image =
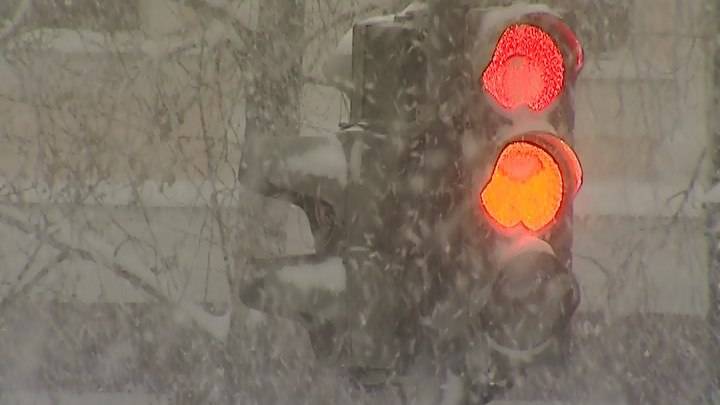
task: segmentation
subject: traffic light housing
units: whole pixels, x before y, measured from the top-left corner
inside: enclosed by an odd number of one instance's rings
[[[418,21],[410,17],[401,18],[389,16],[355,24],[352,30],[352,84],[350,118],[350,123],[360,123],[369,128],[385,132],[401,130],[414,124],[422,113],[422,107],[427,101],[425,86],[427,78],[427,56],[422,47],[425,35],[418,25]]]
[[[335,137],[289,137],[263,141],[251,166],[268,190],[285,192],[312,217],[319,205],[332,212],[333,240],[326,249],[292,263],[342,262],[344,288],[332,290],[346,312],[337,322],[346,326],[339,343],[350,356],[345,363],[374,368],[395,367],[417,340],[417,328],[412,327],[428,315],[439,301],[464,294],[467,315],[462,322],[472,323],[472,340],[485,341],[500,356],[532,359],[565,334],[571,316],[579,304],[579,289],[571,268],[572,228],[572,201],[583,183],[581,162],[573,150],[574,85],[583,63],[582,46],[561,17],[543,6],[476,8],[463,6],[454,12],[443,11],[454,22],[435,25],[432,10],[422,7],[397,15],[357,23],[352,32],[350,60],[336,65],[353,67],[339,82],[351,101],[350,121]],[[303,294],[303,312],[317,312],[315,295]],[[459,279],[473,279],[481,288],[461,290]],[[261,264],[281,272],[282,264]],[[446,28],[454,30],[451,36],[441,31]],[[293,303],[285,303],[283,308],[292,310]]]
[[[547,9],[517,11],[499,10],[481,16],[486,23],[481,30],[482,40],[474,45],[474,71],[479,91],[473,114],[481,117],[477,132],[490,141],[492,163],[480,164],[473,185],[476,196],[476,216],[489,232],[484,245],[489,248],[489,259],[497,275],[483,313],[488,340],[497,351],[512,357],[532,359],[554,342],[566,343],[570,319],[579,304],[579,288],[572,270],[572,203],[583,183],[582,165],[572,147],[574,122],[574,85],[583,65],[584,56],[581,44],[560,16]]]

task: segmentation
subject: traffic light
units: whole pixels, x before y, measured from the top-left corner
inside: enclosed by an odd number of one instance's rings
[[[238,293],[249,306],[292,317],[305,323],[318,341],[332,340],[345,355],[341,362],[349,367],[391,370],[410,348],[407,337],[412,331],[403,332],[413,305],[406,293],[412,289],[407,283],[408,263],[415,261],[422,250],[424,236],[417,228],[419,191],[416,182],[408,181],[408,162],[417,133],[416,124],[422,110],[427,69],[425,55],[420,46],[424,36],[416,20],[410,17],[414,10],[400,15],[375,18],[355,24],[348,38],[342,41],[352,45],[330,60],[341,70],[326,73],[346,93],[351,103],[350,121],[332,136],[290,136],[258,140],[245,155],[242,182],[267,195],[281,194],[306,211],[316,242],[316,254],[301,257],[251,260],[255,274]],[[294,268],[324,267],[320,263],[332,263],[333,278],[343,278],[343,289],[327,288],[317,277],[300,287],[285,276]],[[318,210],[326,213],[327,222],[319,221]],[[344,314],[337,313],[336,308],[345,308]],[[331,329],[334,336],[326,336]]]
[[[477,85],[482,95],[475,106],[483,118],[478,131],[494,145],[494,152],[476,176],[474,185],[476,218],[489,230],[487,245],[491,262],[497,275],[482,314],[489,344],[512,360],[532,360],[551,345],[567,338],[570,318],[579,304],[579,289],[571,268],[572,226],[572,202],[582,186],[583,174],[579,158],[572,148],[574,119],[574,85],[583,64],[583,51],[580,42],[561,17],[546,9],[511,12],[501,9],[484,12],[482,20],[493,22],[482,27],[482,43],[473,50],[487,57],[475,60]]]
[[[467,316],[452,318],[471,333],[460,337],[487,344],[500,358],[532,361],[566,336],[570,318],[579,304],[579,289],[571,268],[572,202],[583,184],[582,167],[573,149],[574,85],[583,63],[582,46],[561,17],[542,6],[479,8],[462,5],[450,12],[441,4],[437,11],[420,4],[399,14],[357,23],[342,43],[348,44],[330,64],[340,69],[326,72],[351,101],[350,123],[333,136],[302,137],[294,136],[260,140],[246,156],[245,172],[251,174],[253,188],[266,194],[281,193],[306,211],[316,240],[316,254],[303,257],[253,260],[259,274],[239,293],[248,304],[304,321],[311,330],[333,331],[334,353],[345,353],[343,364],[375,369],[398,368],[420,340],[418,328],[447,297],[461,301],[453,314],[463,312]],[[316,266],[324,277],[294,277]],[[455,20],[435,25],[434,11]],[[475,280],[479,288],[464,288],[459,280]],[[445,43],[445,55],[432,49]],[[318,328],[319,324],[333,323],[334,328]],[[334,281],[323,287],[322,279]]]

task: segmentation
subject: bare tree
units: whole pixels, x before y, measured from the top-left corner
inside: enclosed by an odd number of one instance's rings
[[[5,143],[17,153],[1,171],[4,178],[0,222],[16,240],[31,244],[24,264],[3,278],[9,287],[2,292],[3,323],[11,323],[15,312],[44,289],[54,300],[74,299],[77,289],[70,281],[57,283],[63,272],[89,266],[99,280],[111,275],[133,287],[120,293],[125,299],[155,302],[169,324],[180,335],[158,345],[182,353],[183,341],[204,342],[206,357],[193,372],[190,362],[172,366],[171,355],[156,359],[158,364],[146,369],[187,376],[176,400],[191,403],[231,403],[241,390],[284,396],[267,389],[272,380],[256,385],[255,373],[274,374],[289,357],[266,363],[278,339],[302,340],[302,336],[271,336],[272,325],[253,332],[253,325],[278,322],[246,308],[229,293],[218,299],[210,294],[232,289],[237,270],[245,268],[233,258],[274,253],[273,240],[282,242],[287,207],[245,193],[236,178],[244,141],[255,136],[296,135],[301,127],[300,105],[303,82],[303,56],[311,46],[349,28],[354,15],[374,10],[376,6],[343,8],[319,2],[321,11],[328,13],[321,25],[305,27],[305,1],[261,1],[256,21],[248,20],[247,1],[187,1],[142,0],[129,10],[135,17],[82,3],[15,1],[0,34],[5,72],[17,86],[2,91],[2,112],[13,119],[4,123]],[[124,29],[108,29],[95,14],[104,12],[107,23],[130,19]],[[81,350],[90,344],[86,338],[73,337],[69,347]],[[190,289],[200,276],[205,286],[201,297]],[[114,295],[101,281],[99,301]],[[71,313],[84,313],[71,305],[61,319],[74,319]],[[131,323],[134,311],[121,306]],[[52,362],[44,361],[45,370],[52,370]],[[183,355],[187,362],[198,351]],[[116,338],[133,332],[130,326]],[[48,330],[48,340],[58,338]],[[174,381],[161,375],[158,381]]]

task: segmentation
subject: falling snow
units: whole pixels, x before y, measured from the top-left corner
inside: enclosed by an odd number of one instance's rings
[[[720,158],[714,145],[720,129],[720,3],[714,0],[551,0],[543,1],[481,0],[130,0],[111,5],[88,0],[9,0],[0,2],[0,292],[0,405],[341,404],[718,403],[717,335],[720,331]],[[499,237],[477,203],[503,145],[525,132],[546,132],[571,142],[582,164],[583,183],[578,195],[565,189],[558,219],[546,234],[506,233]],[[577,78],[569,77],[547,108],[503,108],[482,90],[481,79],[505,26],[526,18],[541,29],[561,36],[556,18],[564,18],[584,45],[585,63]],[[532,187],[532,174],[524,173],[518,190]],[[515,96],[531,94],[523,85],[512,87]],[[560,41],[558,51],[567,54],[572,46]]]

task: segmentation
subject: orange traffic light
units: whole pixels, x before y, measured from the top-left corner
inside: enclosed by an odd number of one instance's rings
[[[578,179],[582,176],[577,158],[568,145],[558,151],[563,155],[570,154],[572,158],[568,166],[558,162],[551,149],[540,146],[545,142],[533,142],[523,139],[508,143],[499,155],[489,180],[480,193],[480,204],[487,217],[496,225],[505,230],[511,230],[519,227],[536,234],[556,221],[567,195],[566,184],[569,180],[574,184],[572,192],[576,192],[579,187]],[[546,139],[541,135],[536,138],[541,141]],[[566,176],[575,176],[571,181]],[[561,156],[565,161],[568,156]]]

